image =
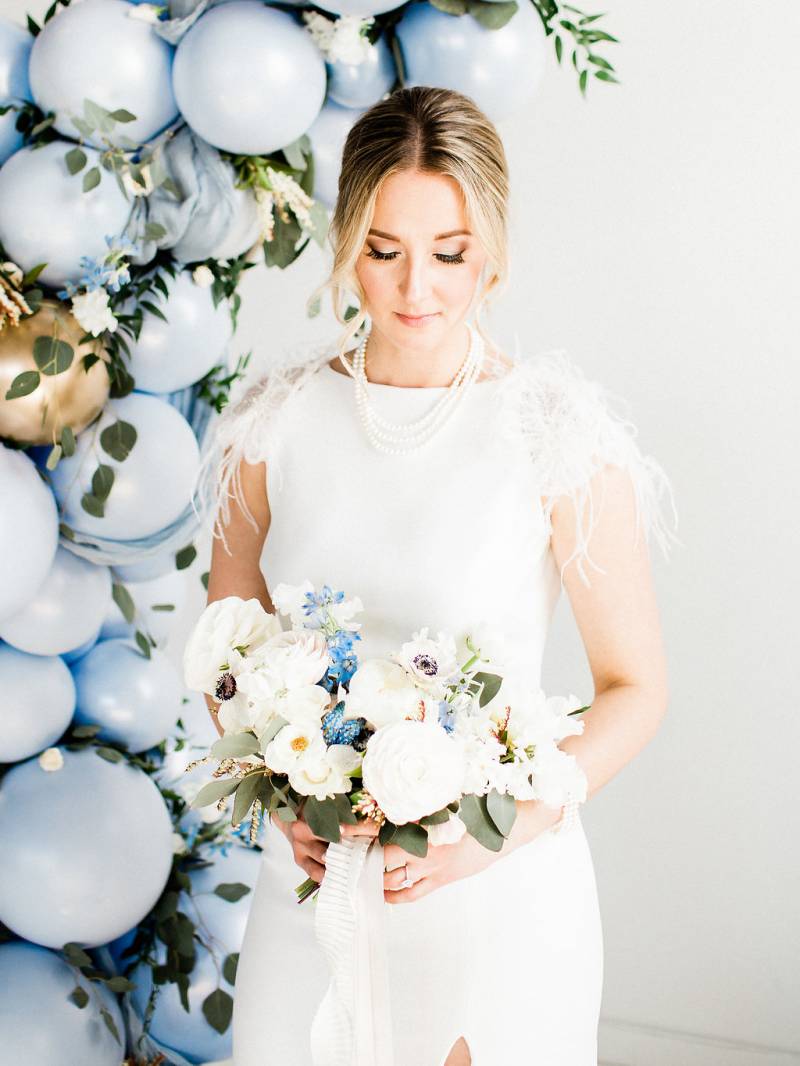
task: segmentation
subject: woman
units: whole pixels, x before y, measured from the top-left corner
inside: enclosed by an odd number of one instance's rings
[[[343,335],[338,344],[277,366],[223,413],[203,469],[209,513],[217,515],[207,598],[255,597],[272,612],[269,589],[279,582],[329,584],[364,603],[359,659],[387,654],[423,625],[456,633],[481,632],[500,652],[500,672],[538,688],[544,640],[562,585],[566,590],[588,654],[596,693],[582,734],[561,742],[585,772],[591,797],[654,736],[667,706],[666,672],[644,528],[666,549],[670,537],[659,502],[669,483],[659,464],[639,452],[633,427],[611,411],[606,393],[560,355],[509,358],[495,349],[478,320],[483,302],[506,281],[508,172],[502,145],[494,127],[467,97],[435,87],[397,91],[362,114],[347,137],[331,234],[335,260],[329,284]],[[601,923],[591,854],[578,813],[521,801],[512,835],[500,854],[485,850],[468,835],[417,858],[392,845],[385,848],[384,896],[389,910],[387,947],[395,1066],[588,1066],[595,1064],[603,966]],[[314,904],[296,905],[293,888],[306,875],[324,879],[327,846],[300,821],[270,824],[238,969],[233,1024],[234,1066],[310,1066],[323,1052],[312,1048],[311,1021],[328,983],[328,967],[314,936]],[[357,293],[360,311],[348,318],[346,291]],[[342,833],[370,833],[363,825]]]

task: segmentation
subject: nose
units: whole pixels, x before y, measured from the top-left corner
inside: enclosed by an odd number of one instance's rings
[[[405,267],[400,282],[400,292],[407,307],[424,313],[431,290],[430,273],[430,263],[426,253],[409,253],[405,260]]]

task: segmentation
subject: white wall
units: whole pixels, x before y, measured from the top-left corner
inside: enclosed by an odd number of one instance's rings
[[[604,923],[605,977],[601,1058],[621,1066],[757,1066],[800,1061],[800,1015],[795,1007],[800,947],[800,837],[793,780],[800,733],[795,612],[798,588],[794,529],[800,520],[797,490],[800,306],[796,246],[800,235],[797,64],[800,12],[792,0],[684,5],[617,0],[601,24],[622,42],[599,50],[616,65],[622,85],[591,84],[587,101],[580,97],[572,67],[552,64],[533,108],[501,126],[510,159],[513,189],[513,285],[492,323],[495,336],[512,349],[515,332],[528,350],[564,347],[575,361],[627,400],[643,449],[660,459],[673,480],[683,542],[669,565],[654,561],[671,674],[671,709],[655,741],[587,804],[584,819],[595,860]],[[314,243],[289,272],[253,270],[246,274],[239,343],[261,366],[290,345],[332,336],[331,318],[306,321],[303,301],[327,268]],[[548,651],[545,685],[591,696],[591,680],[565,598],[561,600]],[[204,600],[199,582],[171,647],[177,656],[185,626]],[[40,14],[46,5],[0,0],[0,15]]]

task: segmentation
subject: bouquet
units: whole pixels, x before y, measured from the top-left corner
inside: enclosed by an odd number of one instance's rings
[[[239,825],[249,814],[251,839],[255,838],[263,813],[290,822],[302,816],[316,835],[332,843],[341,840],[340,825],[371,819],[379,826],[379,844],[397,844],[410,853],[425,857],[429,844],[455,843],[467,831],[489,850],[500,851],[514,824],[517,800],[537,799],[551,807],[586,798],[586,778],[575,759],[557,746],[564,737],[584,731],[578,697],[549,697],[541,690],[486,669],[493,660],[468,632],[457,645],[454,635],[439,631],[434,640],[425,626],[391,655],[359,661],[354,649],[362,625],[353,618],[364,608],[359,598],[306,582],[297,586],[278,584],[271,597],[278,613],[268,614],[258,600],[228,596],[205,607],[184,648],[185,684],[220,701],[218,720],[224,731],[207,756],[189,766],[215,760],[213,776],[191,803],[196,808],[216,803],[220,811],[233,796],[232,824]],[[300,902],[315,892],[319,885],[311,878],[296,888]]]

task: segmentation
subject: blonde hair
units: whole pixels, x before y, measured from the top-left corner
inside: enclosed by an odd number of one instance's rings
[[[336,202],[328,233],[334,257],[330,275],[308,298],[309,313],[324,291],[330,289],[335,317],[344,328],[336,347],[336,356],[343,354],[366,321],[365,294],[356,275],[355,265],[368,234],[379,190],[389,175],[408,170],[447,175],[456,180],[462,190],[469,225],[486,253],[487,261],[478,284],[484,283],[475,305],[475,326],[490,350],[493,344],[479,318],[483,302],[506,287],[508,276],[508,169],[504,148],[496,128],[470,97],[450,89],[420,86],[399,89],[369,108],[352,126],[345,141]],[[347,320],[348,292],[356,294],[359,311]]]

